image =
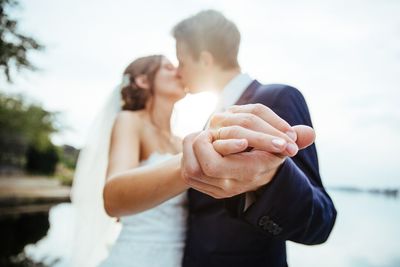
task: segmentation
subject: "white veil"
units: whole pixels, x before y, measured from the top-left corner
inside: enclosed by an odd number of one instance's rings
[[[78,267],[89,267],[96,266],[107,256],[109,247],[111,246],[117,235],[120,228],[116,220],[107,216],[103,207],[103,199],[102,195],[106,172],[111,131],[115,117],[121,109],[121,96],[120,91],[122,87],[127,81],[125,76],[123,83],[115,89],[107,100],[102,110],[98,115],[90,129],[85,147],[81,150],[78,161],[71,193],[71,199],[73,208],[75,212],[75,228],[72,246],[71,259],[71,266]]]

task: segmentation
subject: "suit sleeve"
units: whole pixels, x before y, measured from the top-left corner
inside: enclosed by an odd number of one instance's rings
[[[265,234],[275,238],[283,239],[305,244],[318,244],[326,241],[333,227],[336,217],[336,211],[332,201],[323,187],[319,173],[318,160],[315,144],[299,152],[295,157],[286,159],[271,182],[260,189],[256,192],[257,197],[255,202],[245,211],[238,209],[239,217],[258,228]],[[271,96],[266,97],[260,96],[257,101],[268,106],[292,126],[301,124],[312,126],[309,112],[303,96],[297,89],[286,86],[277,93],[271,104]],[[244,195],[241,195],[241,201],[243,207]]]

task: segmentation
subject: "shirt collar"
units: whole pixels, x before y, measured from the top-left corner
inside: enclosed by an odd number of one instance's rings
[[[247,88],[253,81],[253,79],[246,73],[241,73],[234,77],[224,88],[221,94],[218,102],[217,109],[219,111],[223,110],[230,106],[235,104]]]

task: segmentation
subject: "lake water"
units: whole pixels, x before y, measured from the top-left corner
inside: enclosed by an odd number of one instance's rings
[[[387,197],[383,195],[376,195],[364,193],[353,193],[337,191],[331,191],[331,195],[338,211],[338,217],[333,231],[329,239],[325,244],[314,246],[301,245],[290,242],[288,244],[288,262],[290,267],[318,266],[331,267],[400,267],[400,199]],[[73,212],[70,204],[61,204],[52,209],[50,215],[51,228],[47,237],[35,245],[27,245],[26,252],[37,260],[41,259],[58,267],[67,267],[68,252],[71,247],[71,240],[74,223]],[[60,261],[54,261],[58,257],[62,257]]]
[[[389,198],[383,195],[376,195],[364,193],[335,192],[329,192],[333,199],[338,212],[337,220],[333,231],[328,241],[324,244],[316,246],[307,246],[291,243],[288,246],[288,256],[289,266],[359,267],[396,267],[400,266],[400,198]]]

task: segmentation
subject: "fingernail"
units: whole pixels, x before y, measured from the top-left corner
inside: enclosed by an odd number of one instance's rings
[[[272,143],[275,147],[276,148],[280,150],[284,148],[283,147],[286,145],[286,141],[284,139],[277,138],[275,139],[274,140],[273,138]]]
[[[290,143],[289,143],[286,148],[286,149],[289,153],[291,155],[295,155],[298,151],[298,149],[297,145]]]
[[[295,131],[289,130],[291,131],[287,131],[286,134],[287,136],[295,142],[297,139],[297,135]]]

